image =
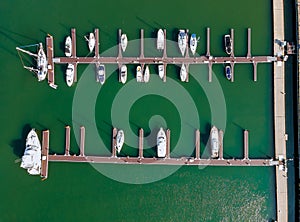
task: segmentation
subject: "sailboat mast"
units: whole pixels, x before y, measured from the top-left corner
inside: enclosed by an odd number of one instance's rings
[[[25,53],[32,56],[37,57],[38,57],[38,55],[31,52],[18,47],[16,47],[17,50]]]

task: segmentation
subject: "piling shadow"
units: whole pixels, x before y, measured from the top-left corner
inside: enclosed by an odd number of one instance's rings
[[[26,139],[27,135],[31,129],[30,125],[29,124],[25,124],[27,125],[24,125],[22,130],[21,137],[22,138],[15,139],[10,142],[10,146],[12,147],[13,151],[14,154],[20,158],[22,157],[24,152],[25,148]]]

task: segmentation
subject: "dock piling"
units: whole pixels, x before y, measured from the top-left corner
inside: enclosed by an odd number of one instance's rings
[[[247,160],[249,159],[249,141],[248,134],[248,130],[244,130],[244,159]]]
[[[140,34],[141,36],[140,42],[141,46],[139,47],[141,47],[140,51],[141,49],[140,54],[140,58],[144,58],[144,29],[141,29],[140,33],[141,32]]]
[[[66,126],[65,128],[66,132],[65,148],[65,155],[68,156],[70,155],[70,126]]]
[[[95,58],[99,58],[99,50],[100,52],[99,45],[100,47],[99,38],[99,29],[97,28],[96,27],[94,31],[95,39]]]
[[[207,50],[206,57],[210,57],[210,29],[211,28],[207,27]]]
[[[84,152],[85,144],[85,128],[86,127],[82,126],[80,128],[80,156],[85,156]]]
[[[232,45],[232,50],[231,57],[234,57],[234,29],[231,29],[231,33]]]
[[[224,159],[223,156],[223,140],[224,134],[223,130],[219,130],[219,143],[220,141],[219,147],[220,145],[219,150],[219,159],[223,160]]]
[[[112,157],[117,157],[116,151],[117,152],[116,146],[116,142],[117,130],[116,128],[113,128],[112,135],[112,148],[111,146]]]
[[[41,165],[41,172],[40,176],[44,179],[47,179],[48,175],[48,165],[49,157],[48,159],[49,153],[49,134],[50,134],[49,130],[46,130],[42,132],[42,148],[41,152],[42,156]]]
[[[163,58],[167,58],[167,48],[166,33],[166,29],[162,30],[164,31],[164,45],[163,54]]]
[[[248,39],[247,37],[248,42],[247,47],[248,45],[247,58],[249,58],[251,57],[251,28],[248,28],[247,31]]]
[[[144,132],[142,128],[140,129],[139,130],[139,158],[143,158],[143,146]]]
[[[199,160],[200,158],[200,132],[198,128],[195,132],[195,156],[196,160]]]
[[[169,159],[170,157],[170,129],[167,129],[166,132],[166,140],[167,138],[166,145],[166,149],[167,147],[166,154],[166,158]]]
[[[253,62],[253,66],[254,78],[255,83],[257,80],[257,62]]]

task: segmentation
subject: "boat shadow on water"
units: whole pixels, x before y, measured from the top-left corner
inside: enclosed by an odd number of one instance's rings
[[[31,129],[32,129],[30,125],[29,124],[25,124],[22,129],[21,136],[21,138],[15,139],[10,142],[10,146],[12,147],[13,151],[14,154],[20,158],[22,157],[25,149],[25,145],[27,136]]]

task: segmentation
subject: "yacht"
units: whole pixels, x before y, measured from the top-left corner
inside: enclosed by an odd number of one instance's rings
[[[166,135],[164,130],[162,129],[164,128],[160,128],[160,129],[157,135],[157,156],[160,157],[165,157],[166,155]]]
[[[143,78],[142,69],[141,71],[141,66],[139,66],[141,65],[137,66],[136,71],[136,78],[137,82],[142,82]]]
[[[196,37],[196,34],[192,34],[190,40],[190,48],[193,55],[195,55],[195,54],[197,47],[197,43],[198,41]]]
[[[26,146],[20,167],[28,170],[26,171],[31,175],[39,175],[41,171],[41,145],[35,129],[32,129],[27,136],[26,142]]]
[[[187,35],[185,31],[181,29],[180,31],[179,29],[178,40],[178,44],[180,51],[183,57],[184,55],[186,50],[187,44]]]
[[[88,42],[88,46],[90,53],[92,53],[94,49],[95,45],[96,42],[94,33],[90,32],[92,33],[89,33],[89,38],[88,39],[86,38]]]
[[[65,54],[67,57],[71,57],[72,55],[72,40],[70,36],[67,36],[65,42]]]
[[[232,72],[231,67],[230,65],[226,65],[225,70],[225,74],[227,79],[230,80],[231,80],[232,76]]]
[[[127,66],[126,65],[122,65],[120,71],[120,77],[119,77],[121,82],[122,82],[124,85],[127,80]]]
[[[150,73],[149,66],[147,65],[144,72],[144,81],[145,83],[149,82],[150,77]]]
[[[161,29],[159,29],[157,33],[157,49],[160,50],[164,50],[164,31]]]
[[[66,71],[66,81],[68,86],[71,87],[73,83],[74,79],[74,64],[70,64],[72,63],[68,64]]]
[[[160,78],[163,79],[165,74],[164,71],[164,66],[165,65],[161,64],[159,65],[158,66],[158,73]]]
[[[180,72],[180,78],[182,82],[185,82],[187,77],[187,72],[186,68],[184,64],[182,64]]]
[[[102,64],[97,63],[96,65],[97,75],[97,82],[101,82],[99,83],[103,85],[105,81],[105,66]]]
[[[218,130],[214,125],[211,129],[210,134],[210,140],[211,154],[211,158],[218,158],[219,154],[219,135]]]
[[[121,37],[121,41],[120,39],[122,51],[125,52],[126,49],[128,44],[128,39],[126,34],[122,34]]]
[[[232,40],[230,35],[226,35],[224,36],[225,50],[228,55],[230,55],[232,54]]]
[[[119,154],[121,150],[124,143],[124,138],[125,140],[124,135],[124,131],[122,130],[118,130],[116,138],[116,147]]]

